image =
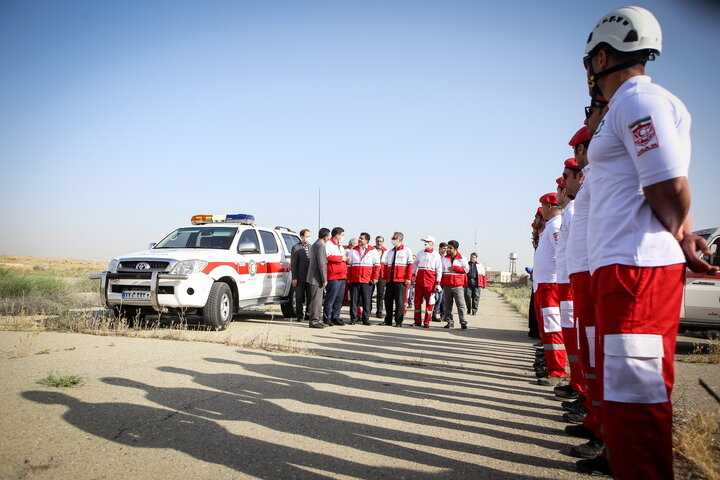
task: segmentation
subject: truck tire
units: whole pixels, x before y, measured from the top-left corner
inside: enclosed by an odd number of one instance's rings
[[[281,303],[281,310],[284,318],[288,318],[292,319],[296,316],[296,312],[295,308],[296,304],[296,287],[291,287],[290,291],[287,298],[287,302]]]
[[[203,309],[203,319],[205,325],[216,330],[222,330],[226,329],[232,319],[233,313],[233,299],[231,289],[226,283],[220,282],[215,282],[211,288],[206,305]]]

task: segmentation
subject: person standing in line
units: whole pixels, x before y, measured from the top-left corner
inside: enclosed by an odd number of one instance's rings
[[[309,292],[309,285],[306,280],[310,257],[310,245],[311,235],[309,229],[302,229],[299,234],[301,242],[293,246],[291,253],[292,286],[295,290],[295,312],[297,321],[301,322],[309,319],[309,303],[310,299]]]
[[[476,315],[481,294],[481,289],[486,287],[486,282],[485,271],[482,264],[477,261],[477,253],[473,252],[470,256],[470,260],[468,262],[467,286],[465,288],[465,300],[469,315]]]
[[[442,286],[439,291],[435,293],[435,303],[431,321],[436,322],[441,322],[444,317],[444,295]],[[442,263],[442,259],[445,255],[447,250],[447,242],[440,242],[438,245],[438,253],[441,259],[441,265]]]
[[[444,320],[448,323],[442,328],[453,328],[454,324],[453,313],[453,303],[457,304],[458,317],[462,329],[467,329],[467,322],[465,317],[466,309],[464,294],[464,289],[467,284],[467,275],[469,267],[467,262],[458,251],[459,246],[459,242],[450,239],[447,243],[446,255],[442,259],[443,270],[442,274],[441,283],[444,293]]]
[[[411,281],[412,271],[412,254],[411,250],[403,245],[404,235],[400,232],[394,232],[392,239],[393,248],[387,252],[386,262],[384,266],[384,276],[386,281],[385,304],[385,320],[379,324],[391,326],[394,320],[396,327],[401,327],[403,322],[404,312],[404,305],[406,297],[406,290]]]
[[[384,304],[385,287],[386,283],[384,277],[384,266],[388,249],[384,245],[384,237],[378,235],[375,240],[375,248],[379,256],[380,262],[380,276],[376,284],[373,285],[373,289],[376,294],[376,318],[383,318],[384,314],[383,312]]]
[[[699,257],[697,251],[711,255],[703,238],[692,234],[689,216],[691,194],[687,176],[691,157],[690,114],[682,101],[645,75],[645,64],[661,53],[662,35],[659,23],[651,12],[641,7],[623,7],[609,13],[597,22],[586,41],[584,62],[591,97],[601,95],[609,100],[608,111],[592,137],[588,156],[592,167],[590,209],[588,224],[588,252],[592,292],[597,322],[597,371],[602,389],[601,421],[606,443],[605,458],[612,476],[623,479],[668,480],[673,479],[672,423],[673,417],[671,397],[674,380],[674,357],[685,279],[685,264],[698,274],[718,271]]]
[[[442,264],[440,255],[434,249],[436,239],[432,236],[427,236],[421,240],[425,243],[425,248],[417,254],[414,262],[415,272],[413,276],[413,282],[415,286],[414,307],[414,326],[422,326],[425,328],[429,328],[435,301],[435,295],[436,291],[440,290],[440,281],[442,274]],[[422,316],[422,304],[424,300],[426,309],[425,307],[424,323]]]
[[[368,233],[364,232],[359,235],[358,245],[349,251],[350,268],[349,279],[351,297],[350,310],[350,324],[353,325],[358,321],[362,321],[363,325],[369,325],[369,316],[372,306],[372,288],[376,283],[379,277],[380,269],[380,262],[379,255],[376,249],[369,245],[370,237]]]
[[[318,240],[310,247],[310,255],[306,281],[309,286],[310,295],[309,310],[309,328],[324,328],[323,317],[323,291],[328,282],[327,277],[327,256],[325,244],[330,238],[331,231],[326,228],[320,228],[318,235]]]
[[[340,315],[347,274],[347,258],[342,243],[344,236],[344,229],[341,227],[336,227],[332,229],[330,241],[325,243],[327,260],[328,278],[328,284],[326,288],[326,294],[323,309],[323,324],[330,326],[334,325],[341,326],[346,324],[340,319]]]
[[[557,248],[561,219],[561,209],[558,205],[558,201],[556,192],[551,192],[540,197],[540,201],[545,225],[540,237],[538,247],[535,252],[533,275],[535,286],[535,304],[541,326],[541,337],[545,359],[547,376],[538,379],[538,385],[558,387],[566,376],[566,367],[567,357],[562,332],[559,295],[558,291],[556,265]]]

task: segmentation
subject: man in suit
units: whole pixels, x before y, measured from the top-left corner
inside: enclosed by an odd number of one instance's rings
[[[307,275],[307,282],[309,286],[310,300],[308,309],[309,311],[309,328],[324,328],[325,326],[322,321],[323,309],[323,291],[327,284],[327,256],[325,244],[330,238],[330,230],[326,228],[320,228],[318,236],[318,240],[310,247],[310,256]]]

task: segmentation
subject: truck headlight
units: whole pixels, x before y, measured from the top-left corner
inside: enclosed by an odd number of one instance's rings
[[[117,268],[119,263],[119,259],[113,259],[108,263],[107,270],[111,273],[117,273]]]
[[[207,261],[199,260],[184,260],[178,262],[172,269],[169,273],[174,274],[182,274],[187,275],[199,272],[207,266]]]

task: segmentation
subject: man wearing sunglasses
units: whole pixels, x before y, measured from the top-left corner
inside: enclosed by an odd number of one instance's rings
[[[673,363],[684,284],[685,262],[693,271],[708,272],[718,270],[697,257],[697,251],[710,254],[704,240],[692,234],[689,220],[690,192],[687,177],[690,160],[690,114],[678,98],[645,76],[645,64],[662,52],[660,25],[652,13],[642,7],[624,7],[611,12],[598,21],[587,40],[584,61],[591,96],[601,95],[609,100],[608,111],[594,133],[588,157],[592,166],[590,210],[588,220],[588,255],[592,294],[597,322],[596,374],[602,389],[601,422],[609,469],[616,478],[673,479],[671,392],[674,380]]]

